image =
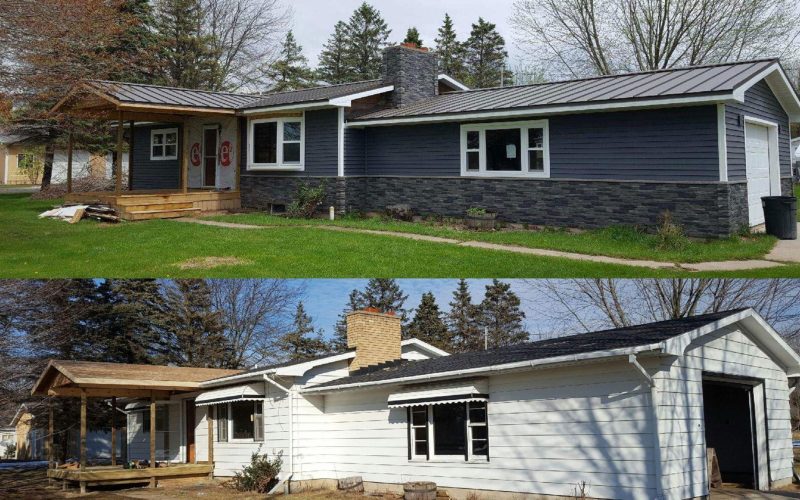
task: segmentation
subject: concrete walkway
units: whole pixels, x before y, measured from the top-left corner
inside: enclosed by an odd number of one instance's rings
[[[299,227],[341,232],[397,237],[406,239],[475,248],[547,257],[551,257],[608,264],[668,270],[679,270],[693,272],[723,272],[760,269],[780,267],[788,263],[800,263],[800,240],[781,240],[764,259],[754,260],[738,260],[715,262],[689,263],[678,263],[647,260],[629,259],[585,254],[477,241],[465,241],[448,238],[411,233],[353,228],[339,226],[311,225],[286,226],[278,225],[270,226],[235,223],[189,218],[172,219],[177,222],[190,223],[233,229],[243,229],[247,230],[292,227]]]

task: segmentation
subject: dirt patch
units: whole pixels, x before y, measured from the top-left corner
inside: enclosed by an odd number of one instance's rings
[[[250,260],[233,257],[200,257],[187,260],[183,262],[176,264],[181,270],[210,269],[219,267],[247,265],[253,264],[254,262]]]

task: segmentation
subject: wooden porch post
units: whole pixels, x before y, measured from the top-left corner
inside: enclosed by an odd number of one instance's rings
[[[123,142],[124,123],[123,120],[123,111],[118,111],[117,130],[116,160],[114,166],[115,174],[115,192],[120,193],[122,189],[122,164]]]
[[[135,135],[134,130],[135,121],[131,120],[129,123],[130,134],[129,147],[129,168],[128,189],[132,191],[133,189],[133,177],[134,155],[134,149]]]
[[[235,142],[236,146],[234,151],[236,168],[235,169],[235,191],[240,192],[241,161],[243,152],[241,150],[242,144],[241,129],[241,125],[242,119],[236,116],[236,125],[235,129],[236,131],[236,135]]]
[[[116,397],[112,395],[112,402],[111,425],[111,465],[116,467],[116,438],[116,411],[117,407],[116,402]]]
[[[150,466],[152,470],[156,467],[156,403],[155,394],[151,392],[150,407]],[[156,487],[156,480],[154,476],[150,478],[150,487]]]
[[[87,452],[87,395],[85,389],[81,389],[81,399],[80,422],[80,472],[82,473],[86,470]],[[80,485],[80,490],[81,494],[86,494],[86,481],[81,480],[79,483]]]
[[[73,177],[73,146],[74,140],[72,131],[70,131],[68,136],[67,157],[67,194],[72,193],[73,183],[72,181]]]
[[[47,448],[48,466],[48,470],[56,468],[54,466],[54,413],[52,399],[48,403],[48,410],[49,418],[48,425]],[[52,486],[53,480],[48,475],[48,485]]]
[[[189,150],[189,126],[188,120],[184,120],[182,128],[181,151],[181,185],[183,193],[188,193]]]

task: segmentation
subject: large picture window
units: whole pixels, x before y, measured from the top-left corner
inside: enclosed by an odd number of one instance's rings
[[[241,442],[264,441],[263,401],[238,401],[229,403],[216,404],[217,442]]]
[[[461,171],[464,176],[504,177],[549,177],[548,124],[546,119],[536,121],[462,125],[461,130]]]
[[[178,128],[172,128],[170,129],[155,129],[151,131],[151,160],[174,160],[178,158]]]
[[[249,121],[248,140],[248,170],[303,170],[304,154],[304,122],[302,117],[284,117],[286,118],[262,119],[254,119]]]
[[[409,458],[413,459],[488,460],[489,453],[486,402],[479,402],[440,404],[424,406],[416,406],[408,408]]]

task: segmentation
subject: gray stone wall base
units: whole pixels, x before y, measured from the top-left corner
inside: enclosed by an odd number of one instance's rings
[[[409,204],[419,215],[436,215],[462,218],[469,207],[480,207],[497,212],[501,221],[556,227],[598,228],[613,225],[635,225],[651,229],[655,227],[661,214],[668,210],[689,236],[720,237],[746,230],[748,219],[746,183],[678,183],[505,179],[392,177],[359,177],[337,178],[259,176],[242,176],[241,183],[242,206],[246,208],[267,209],[270,203],[289,203],[301,181],[313,184],[325,181],[329,189],[324,209],[333,204],[339,214],[350,212],[383,212],[388,204]]]

